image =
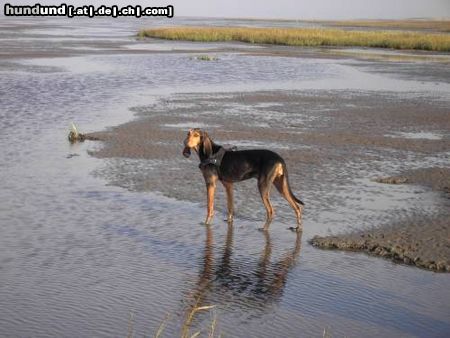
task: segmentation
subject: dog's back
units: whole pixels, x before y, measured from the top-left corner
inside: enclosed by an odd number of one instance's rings
[[[263,173],[265,173],[272,169],[276,163],[284,164],[284,160],[276,153],[272,151],[264,149],[251,149],[253,150],[230,151],[226,152],[223,158],[220,168],[220,174],[221,178],[231,182],[236,182],[252,178],[258,178]]]

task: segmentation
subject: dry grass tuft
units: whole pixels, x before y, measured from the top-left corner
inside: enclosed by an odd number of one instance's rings
[[[215,305],[203,306],[198,306],[198,300],[191,308],[187,313],[183,325],[181,335],[182,338],[192,338],[196,337],[200,335],[201,331],[198,331],[193,334],[190,333],[191,325],[195,315],[197,312],[202,311],[213,309],[215,308]],[[214,338],[216,322],[217,320],[215,316],[214,315],[209,332],[209,336],[210,338]]]
[[[161,323],[156,333],[155,332],[154,338],[159,338],[162,334],[163,333],[168,322],[170,318],[170,317],[168,314],[163,321]]]

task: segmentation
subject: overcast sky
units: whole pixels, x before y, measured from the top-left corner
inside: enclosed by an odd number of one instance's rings
[[[9,3],[13,5],[33,4],[38,2],[42,4],[58,4],[62,3],[73,4],[89,4],[98,5],[103,4],[108,5],[117,4],[121,5],[128,4],[139,4],[143,6],[173,5],[175,9],[175,16],[235,17],[309,19],[353,19],[364,18],[375,19],[379,18],[384,19],[409,18],[427,17],[450,18],[450,0],[275,0],[271,1],[265,0],[169,0],[165,1],[157,0],[119,0],[115,1],[99,0],[63,0],[59,1],[47,0],[8,0],[1,1],[3,13],[3,3]]]

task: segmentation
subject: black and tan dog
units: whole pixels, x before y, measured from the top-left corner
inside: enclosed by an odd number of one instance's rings
[[[237,151],[227,150],[221,146],[214,143],[206,132],[199,129],[190,129],[184,142],[183,156],[189,157],[193,148],[196,151],[201,162],[199,166],[204,177],[207,189],[207,213],[205,224],[210,224],[212,220],[214,212],[214,199],[216,184],[218,180],[224,185],[227,197],[227,204],[228,214],[227,221],[231,223],[233,220],[233,183],[252,178],[256,178],[258,182],[258,188],[267,213],[266,221],[262,229],[267,231],[273,218],[274,211],[269,198],[270,188],[273,183],[282,196],[286,199],[296,213],[297,225],[294,229],[298,231],[302,229],[301,217],[302,217],[303,202],[294,196],[289,185],[286,165],[283,159],[277,154],[271,151],[263,149],[259,150],[247,150]]]

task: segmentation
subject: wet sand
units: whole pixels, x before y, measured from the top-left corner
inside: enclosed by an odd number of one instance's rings
[[[158,191],[169,197],[204,203],[204,185],[195,160],[186,160],[181,156],[182,142],[188,127],[204,127],[218,143],[233,145],[239,148],[270,148],[280,153],[287,161],[293,188],[306,202],[306,220],[309,211],[316,203],[340,205],[338,200],[326,201],[323,196],[331,186],[343,184],[355,178],[370,178],[372,171],[387,174],[393,170],[396,161],[407,161],[412,155],[424,158],[441,153],[450,153],[450,113],[447,108],[434,100],[409,97],[403,100],[384,94],[344,93],[337,91],[321,93],[298,91],[264,91],[257,92],[218,94],[187,94],[170,97],[149,107],[136,108],[138,119],[105,132],[89,134],[104,141],[104,146],[92,155],[103,158],[149,159],[152,163],[151,173],[137,170],[131,175],[124,172],[126,168],[116,168],[110,178],[116,184],[140,191],[145,190]],[[450,271],[450,256],[448,211],[443,207],[431,215],[412,210],[403,211],[398,215],[392,214],[389,221],[379,228],[375,223],[363,224],[371,230],[336,236],[315,237],[310,241],[316,247],[361,251],[436,271]],[[448,197],[445,193],[450,185],[450,171],[437,164],[433,167],[409,170],[401,174],[408,183],[423,186],[438,192],[444,204]],[[236,203],[239,216],[262,221],[263,215],[254,181],[237,184]],[[438,130],[445,136],[433,139],[396,136],[399,130]],[[240,106],[233,117],[220,113],[230,107]],[[281,205],[283,219],[290,221],[289,209]],[[224,197],[221,191],[218,198],[219,210],[224,208]],[[295,112],[300,110],[305,114],[300,121]],[[314,112],[314,107],[321,107],[320,113]],[[309,193],[302,197],[303,189]],[[353,169],[347,166],[353,161]],[[331,167],[332,175],[325,167]],[[362,218],[366,210],[360,210]]]

